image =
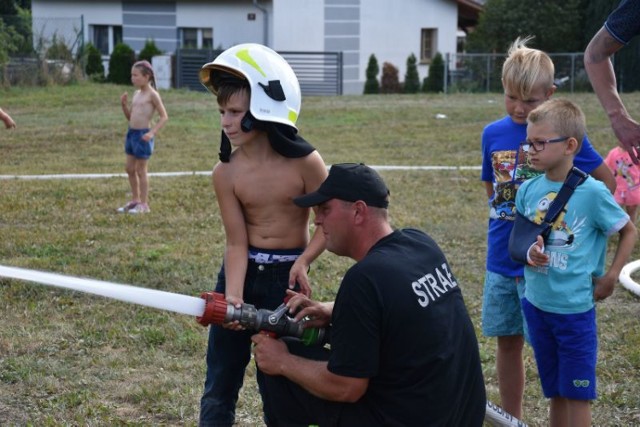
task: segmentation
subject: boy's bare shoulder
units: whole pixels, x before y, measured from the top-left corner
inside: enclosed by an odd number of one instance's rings
[[[295,166],[305,168],[312,167],[316,168],[319,167],[326,168],[323,160],[320,154],[317,150],[316,150],[303,157],[298,158],[286,159],[293,165],[297,165]]]
[[[215,182],[216,179],[221,179],[227,177],[231,174],[232,170],[230,162],[223,162],[219,161],[214,167],[212,172],[212,176]]]

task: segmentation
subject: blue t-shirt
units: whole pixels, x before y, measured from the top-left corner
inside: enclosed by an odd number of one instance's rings
[[[523,265],[511,260],[508,251],[508,242],[515,216],[515,203],[517,189],[525,180],[540,175],[540,171],[534,170],[529,164],[527,155],[520,147],[520,143],[526,139],[526,124],[515,123],[508,115],[502,119],[488,125],[484,128],[482,136],[482,168],[481,177],[482,181],[493,182],[494,194],[489,203],[489,214],[486,270],[510,277],[523,277]],[[589,174],[603,163],[602,158],[585,137],[581,150],[574,160],[575,166]]]
[[[632,38],[640,33],[640,2],[636,0],[623,0],[613,12],[608,17],[604,25],[608,32],[617,40],[623,44],[629,43]]]
[[[552,230],[545,244],[545,252],[550,258],[549,264],[541,267],[526,266],[524,270],[526,283],[525,298],[539,309],[548,312],[562,314],[584,313],[594,307],[592,278],[602,276],[605,271],[606,245],[607,237],[619,231],[629,220],[629,216],[615,201],[613,196],[603,183],[590,177],[585,182],[578,186],[553,225]],[[544,174],[522,184],[517,194],[516,203],[517,210],[532,221],[541,223],[550,205],[562,187],[562,182],[549,181]]]

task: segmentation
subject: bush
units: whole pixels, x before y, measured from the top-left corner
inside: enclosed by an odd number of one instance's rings
[[[89,76],[94,80],[104,80],[104,66],[102,60],[102,56],[99,50],[92,43],[88,43],[85,48],[85,52],[87,56],[87,61],[85,69],[85,73]]]
[[[110,82],[118,84],[129,84],[131,80],[131,69],[135,61],[135,53],[131,47],[124,43],[117,43],[110,57],[108,79]]]
[[[384,62],[382,68],[381,89],[381,93],[389,94],[393,93],[397,93],[401,92],[401,86],[399,82],[399,71],[397,67],[388,62]]]
[[[364,94],[376,94],[380,92],[380,85],[378,81],[377,76],[379,72],[379,68],[377,60],[374,54],[371,54],[366,71],[366,80],[364,88]]]
[[[45,56],[46,59],[57,60],[72,61],[72,54],[70,50],[65,43],[63,39],[58,38],[57,34],[54,34],[52,38],[51,44],[46,51]]]
[[[424,92],[433,92],[438,93],[444,91],[444,63],[442,55],[438,52],[434,57],[429,67],[429,72],[428,76],[424,79],[422,91]]]
[[[405,76],[404,89],[404,93],[417,93],[420,89],[420,81],[418,72],[417,67],[417,59],[413,53],[407,58],[407,67]]]
[[[138,56],[138,60],[146,60],[151,63],[152,61],[152,57],[163,54],[163,52],[158,48],[153,40],[146,40],[145,44],[143,48],[140,52]]]

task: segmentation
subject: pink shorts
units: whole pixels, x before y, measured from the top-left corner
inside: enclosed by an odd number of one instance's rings
[[[616,190],[614,196],[616,202],[622,205],[631,206],[635,206],[640,205],[640,187],[637,187],[632,190]]]

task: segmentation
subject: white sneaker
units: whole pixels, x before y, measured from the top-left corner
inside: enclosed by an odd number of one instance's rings
[[[137,203],[134,207],[128,210],[127,212],[132,214],[149,213],[150,211],[148,204],[142,203]]]
[[[130,202],[123,206],[117,209],[117,212],[121,213],[125,213],[129,211],[135,207],[139,204],[139,202],[131,201]]]

